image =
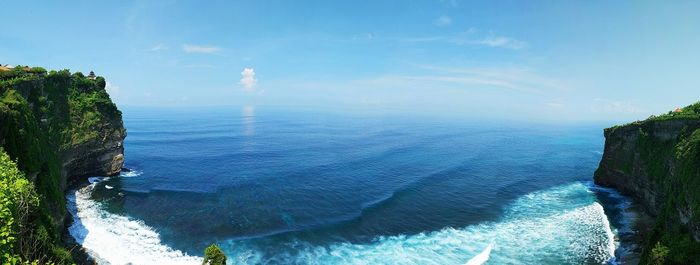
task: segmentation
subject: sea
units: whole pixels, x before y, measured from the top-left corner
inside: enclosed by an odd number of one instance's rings
[[[232,107],[172,108],[127,107],[122,109],[128,135],[124,143],[126,163],[119,177],[96,176],[67,192],[68,208],[74,220],[68,231],[99,264],[201,264],[205,247],[215,243],[224,251],[230,264],[616,264],[634,247],[622,239],[634,232],[631,225],[634,216],[629,199],[610,189],[597,186],[590,181],[602,155],[605,123],[569,123],[479,120],[441,117],[345,111],[333,112],[247,106]]]

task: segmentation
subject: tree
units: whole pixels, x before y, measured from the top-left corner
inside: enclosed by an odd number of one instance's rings
[[[225,265],[226,263],[226,257],[222,250],[215,244],[211,245],[205,249],[205,254],[203,264],[206,265]]]
[[[650,264],[657,265],[661,265],[665,264],[666,259],[670,251],[667,247],[661,244],[661,242],[657,242],[657,243],[651,252],[649,265]]]

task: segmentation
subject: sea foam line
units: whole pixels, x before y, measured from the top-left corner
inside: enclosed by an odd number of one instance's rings
[[[282,248],[297,250],[292,252],[284,251],[267,255],[252,241],[229,240],[221,245],[234,264],[282,263],[313,264],[435,264],[483,264],[489,262],[496,264],[537,264],[547,261],[559,264],[606,263],[613,259],[616,245],[615,238],[602,206],[593,199],[589,188],[580,183],[569,185],[532,193],[518,199],[507,208],[504,219],[498,222],[490,222],[459,228],[447,228],[437,231],[411,235],[379,236],[373,242],[363,244],[343,242],[320,246],[297,240],[280,243]],[[89,196],[99,179],[93,179],[93,184],[75,191],[68,196],[69,210],[75,221],[69,229],[70,234],[101,264],[201,264],[201,258],[188,255],[162,244],[158,234],[151,228],[139,221],[104,211],[99,203],[92,200]]]
[[[202,259],[196,256],[192,256],[164,245],[161,241],[158,233],[152,228],[140,221],[116,214],[109,213],[102,209],[102,205],[90,198],[92,191],[101,178],[91,178],[91,184],[72,192],[67,196],[68,204],[68,209],[74,221],[68,229],[71,236],[86,249],[89,255],[99,264],[201,264]]]
[[[491,243],[480,253],[469,260],[465,265],[481,265],[488,261],[490,254],[494,244],[492,243]]]
[[[315,245],[301,240],[292,240],[277,247],[289,251],[263,254],[265,246],[270,241],[248,241],[232,240],[223,242],[223,248],[235,263],[250,264],[271,263],[284,264],[490,264],[605,264],[613,259],[615,248],[614,235],[601,205],[596,202],[588,188],[579,183],[532,193],[522,197],[507,207],[504,219],[497,222],[489,222],[458,228],[446,228],[438,231],[426,232],[410,235],[380,236],[367,243],[340,242],[324,246]]]

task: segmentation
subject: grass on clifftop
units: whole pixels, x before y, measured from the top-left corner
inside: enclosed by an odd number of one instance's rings
[[[677,120],[686,119],[700,119],[700,101],[695,103],[684,107],[677,110],[669,111],[668,113],[660,115],[653,115],[644,120],[636,121],[621,125],[616,125],[612,127],[605,129],[605,131],[614,131],[620,128],[631,125],[640,125],[646,122],[655,121]]]

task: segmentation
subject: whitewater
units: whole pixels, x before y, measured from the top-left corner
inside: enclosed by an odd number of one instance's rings
[[[619,243],[601,204],[596,201],[591,184],[579,182],[526,194],[505,207],[502,220],[457,228],[447,227],[441,230],[408,235],[378,236],[372,242],[363,244],[344,242],[339,242],[325,246],[318,246],[299,240],[286,241],[286,246],[298,250],[293,253],[278,253],[274,255],[262,255],[250,240],[226,240],[220,243],[233,264],[280,264],[284,263],[305,264],[542,264],[579,264],[584,263],[603,264],[615,261],[615,251]],[[156,230],[139,220],[105,211],[102,204],[91,199],[90,194],[97,185],[103,185],[98,178],[92,178],[91,184],[76,190],[68,195],[69,210],[75,221],[69,228],[69,232],[99,264],[201,264],[201,257],[176,250],[162,243]]]

